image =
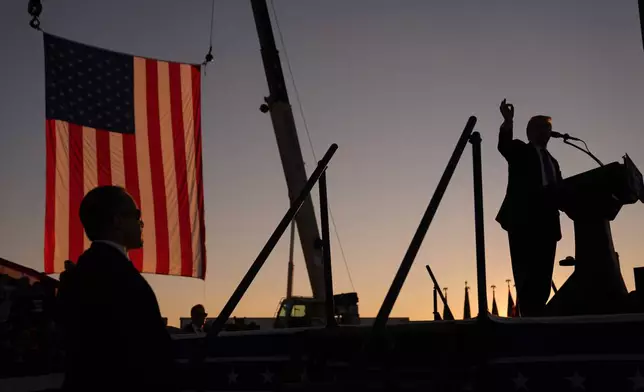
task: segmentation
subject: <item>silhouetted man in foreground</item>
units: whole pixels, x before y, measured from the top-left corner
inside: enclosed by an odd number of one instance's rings
[[[527,126],[528,143],[513,138],[513,128],[514,106],[503,101],[500,108],[504,121],[500,128],[498,149],[508,162],[509,171],[506,195],[496,219],[508,233],[513,272],[517,290],[517,302],[522,316],[541,316],[550,294],[556,247],[557,242],[561,239],[561,232],[558,209],[550,200],[545,191],[547,187],[561,181],[561,174],[558,163],[546,149],[552,131],[551,118],[546,116],[535,116],[530,119]]]
[[[66,300],[61,303],[63,331],[67,358],[64,390],[73,391],[173,391],[171,341],[163,323],[156,297],[152,289],[128,258],[127,250],[142,248],[142,223],[140,212],[132,198],[122,188],[114,186],[104,186],[93,189],[84,197],[80,209],[80,218],[86,233],[92,244],[79,258],[75,269],[65,287],[61,288],[61,296]]]

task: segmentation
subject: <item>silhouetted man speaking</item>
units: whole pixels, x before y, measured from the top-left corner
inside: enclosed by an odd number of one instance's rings
[[[559,211],[546,195],[546,187],[551,186],[562,179],[558,162],[546,149],[552,131],[551,118],[547,116],[535,116],[530,119],[527,126],[527,136],[529,143],[513,138],[513,128],[514,106],[503,101],[500,108],[504,121],[500,128],[498,146],[498,150],[508,162],[508,184],[505,198],[496,219],[508,233],[514,279],[516,284],[519,309],[523,316],[538,316],[542,315],[550,293],[556,248],[556,244],[561,238]]]
[[[84,198],[80,207],[80,218],[87,236],[92,242],[92,246],[80,256],[73,274],[58,295],[61,302],[61,317],[67,357],[65,381],[63,389],[71,391],[173,391],[173,358],[171,352],[171,340],[164,326],[156,297],[152,289],[127,256],[127,251],[143,247],[141,213],[134,201],[124,189],[116,186],[103,186],[91,190]]]

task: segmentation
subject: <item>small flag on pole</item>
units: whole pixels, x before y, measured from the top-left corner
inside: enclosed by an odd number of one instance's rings
[[[508,292],[507,311],[506,316],[509,317],[516,317],[517,315],[517,311],[512,295],[510,285],[511,280],[507,279],[506,281],[508,285]]]
[[[63,272],[65,259],[75,261],[89,245],[78,215],[80,203],[87,192],[99,185],[122,185],[139,205],[144,223],[144,247],[128,254],[139,271],[149,273],[204,278],[206,269],[202,157],[200,83],[200,66],[162,61],[133,56],[93,47],[45,34],[44,39],[46,78],[46,173],[45,273]]]
[[[493,297],[492,310],[492,314],[496,316],[498,316],[499,315],[498,308],[495,297],[495,292],[496,286],[494,285],[491,286],[492,290]]]
[[[465,283],[465,295],[464,304],[463,319],[471,319],[471,312],[469,296],[469,287],[467,284],[467,280]]]

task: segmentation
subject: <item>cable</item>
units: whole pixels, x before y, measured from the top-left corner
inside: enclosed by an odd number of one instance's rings
[[[584,145],[586,150],[589,154],[593,155],[589,148],[587,144],[584,140],[581,140],[581,141]]]
[[[299,110],[312,154],[316,162],[318,161],[313,144],[301,101],[299,91],[296,84],[290,61],[280,26],[279,21],[273,0],[270,0],[270,3],[277,30],[287,66],[288,72],[290,76]],[[356,291],[343,247],[340,238],[332,211],[330,202],[328,206],[329,210],[329,215],[343,260],[350,284],[354,292]]]
[[[585,141],[584,141],[580,139],[577,140],[584,144],[585,148],[585,149],[573,143],[570,140],[566,139],[563,142],[563,143],[573,147],[583,152],[589,156],[600,166],[604,166],[604,165],[589,149]]]
[[[212,47],[213,32],[214,24],[214,6],[215,0],[212,0],[211,5],[211,12],[210,31],[210,37],[209,46]]]
[[[214,57],[212,54],[212,46],[214,23],[214,8],[215,0],[211,0],[211,14],[210,29],[209,46],[209,50],[205,57],[204,61],[203,63],[204,67],[209,63],[213,61]],[[205,72],[205,67],[204,69],[204,74]]]
[[[286,62],[288,71],[290,75],[299,109],[300,114],[302,118],[309,144],[315,160],[317,163],[317,159],[306,119],[304,115],[303,107],[301,103],[299,91],[296,85],[295,80],[290,61],[279,22],[276,11],[274,5],[273,0],[270,0],[271,6],[275,20],[275,24],[277,29]]]

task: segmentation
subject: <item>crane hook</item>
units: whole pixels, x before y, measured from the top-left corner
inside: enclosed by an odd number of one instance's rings
[[[212,45],[210,45],[208,53],[206,54],[205,59],[202,64],[204,67],[204,75],[206,71],[205,68],[207,65],[209,63],[213,61],[214,57],[212,54]]]
[[[206,55],[205,58],[204,64],[205,64],[209,63],[213,61],[214,57],[212,54],[212,46],[210,46],[209,51]]]
[[[29,0],[28,7],[28,13],[33,17],[29,23],[31,27],[37,30],[41,30],[40,27],[40,22],[39,17],[42,11],[42,4],[40,0]]]

